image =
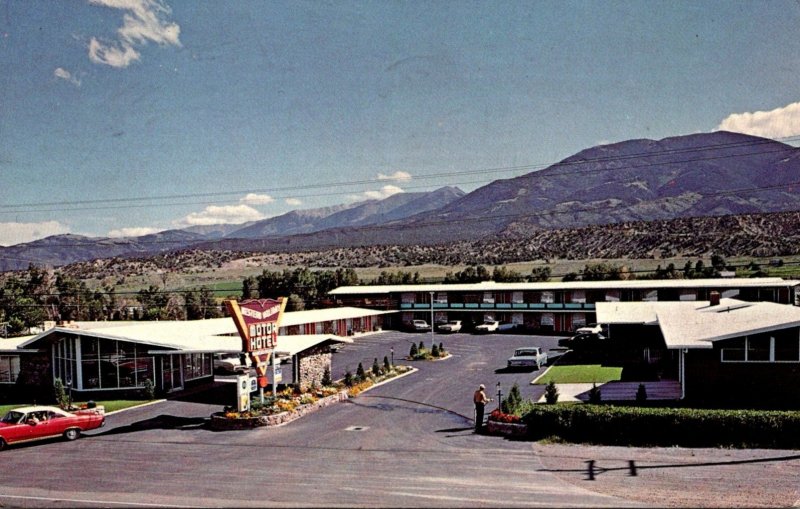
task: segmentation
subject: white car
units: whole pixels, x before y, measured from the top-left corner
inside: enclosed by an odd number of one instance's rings
[[[481,333],[496,332],[499,327],[499,321],[485,321],[483,324],[477,325],[474,329],[476,333]]]
[[[441,332],[450,332],[452,333],[461,331],[462,326],[461,321],[457,320],[453,320],[455,321],[450,321],[439,326],[438,329]]]
[[[416,319],[417,320],[406,321],[403,325],[406,330],[414,332],[421,332],[430,331],[431,329],[430,325],[424,320],[420,320]]]
[[[512,357],[508,358],[507,365],[509,368],[516,367],[532,367],[534,366],[539,369],[548,362],[548,354],[539,347],[522,347],[516,349]]]
[[[575,330],[575,335],[580,334],[600,334],[602,331],[602,326],[596,323],[591,323]]]
[[[235,353],[225,353],[217,355],[213,362],[214,370],[227,373],[234,373],[245,372],[248,370],[247,366],[243,365],[239,354]]]

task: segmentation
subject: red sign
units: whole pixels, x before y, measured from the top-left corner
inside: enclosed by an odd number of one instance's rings
[[[240,302],[230,300],[225,302],[236,325],[243,342],[243,352],[250,352],[274,349],[277,344],[278,330],[281,317],[286,304],[286,299],[282,298],[278,300],[268,299],[249,300]]]

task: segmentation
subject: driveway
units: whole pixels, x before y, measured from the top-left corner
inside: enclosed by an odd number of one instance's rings
[[[212,396],[196,394],[111,415],[106,428],[75,442],[54,441],[38,445],[13,448],[2,453],[4,468],[0,470],[0,504],[15,506],[228,506],[340,506],[447,507],[614,506],[669,505],[670,499],[653,500],[639,497],[656,481],[666,490],[689,490],[705,481],[678,469],[664,469],[634,478],[616,474],[619,489],[607,481],[609,474],[589,482],[581,472],[586,456],[580,446],[572,449],[473,434],[471,394],[480,382],[505,391],[516,381],[526,398],[534,395],[535,388],[528,384],[537,372],[505,372],[505,360],[515,347],[533,343],[546,348],[555,338],[495,335],[475,336],[459,334],[440,338],[453,357],[444,361],[412,363],[419,371],[281,427],[214,433],[206,425],[209,414],[221,407]],[[395,347],[395,360],[426,335],[389,332],[359,337],[334,357],[335,371],[354,370],[357,363],[381,358],[389,348]],[[723,476],[736,482],[731,488],[751,495],[746,500],[754,506],[762,501],[754,487],[765,484],[746,464],[706,467],[702,474]],[[619,457],[618,449],[594,448],[590,458],[604,463],[606,456]],[[793,476],[795,463],[787,459],[780,467]],[[780,468],[769,472],[782,480]]]

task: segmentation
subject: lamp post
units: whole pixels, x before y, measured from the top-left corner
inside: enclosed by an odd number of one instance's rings
[[[393,347],[390,347],[391,363],[392,369],[394,366],[394,351]]]
[[[434,308],[433,303],[434,297],[434,293],[432,290],[430,293],[431,323],[430,321],[431,331],[431,351],[433,351],[433,347],[435,343],[434,334]]]
[[[501,388],[501,383],[498,381],[496,385],[497,390],[498,406],[498,410],[500,410],[501,406],[502,395]]]

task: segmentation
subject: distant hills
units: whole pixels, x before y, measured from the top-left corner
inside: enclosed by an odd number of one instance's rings
[[[589,148],[547,168],[510,179],[497,180],[468,194],[450,186],[427,193],[400,193],[384,199],[310,210],[300,210],[245,225],[224,225],[173,230],[147,236],[121,239],[94,239],[72,235],[58,236],[0,249],[0,270],[26,269],[29,259],[47,265],[62,265],[76,261],[117,256],[144,256],[165,251],[187,249],[286,252],[360,246],[395,245],[431,245],[496,238],[529,238],[549,231],[634,222],[661,222],[681,218],[740,215],[800,210],[800,149],[768,139],[726,132],[717,132],[651,140],[634,140]]]

